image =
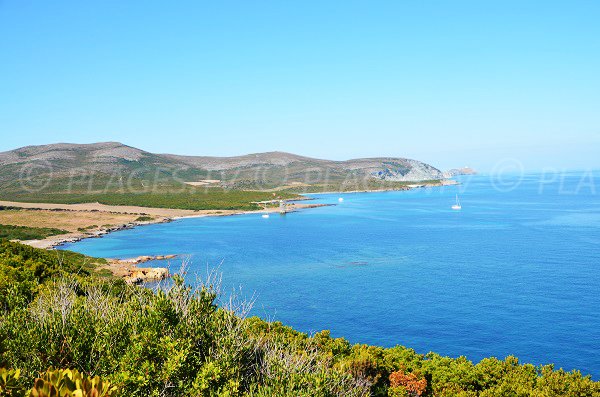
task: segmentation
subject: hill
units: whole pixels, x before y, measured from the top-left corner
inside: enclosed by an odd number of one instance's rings
[[[12,190],[42,187],[49,191],[59,191],[65,188],[88,187],[110,189],[120,188],[128,184],[134,186],[153,184],[163,186],[176,186],[186,182],[232,188],[249,188],[256,189],[273,188],[297,184],[308,185],[362,180],[366,181],[407,182],[443,179],[443,174],[438,169],[419,161],[402,158],[373,158],[336,161],[310,158],[282,152],[270,152],[231,157],[186,156],[167,154],[155,154],[115,142],[87,144],[73,144],[63,143],[25,147],[0,153],[0,188]]]

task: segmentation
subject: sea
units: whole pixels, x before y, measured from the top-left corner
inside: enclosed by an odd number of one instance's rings
[[[169,223],[144,226],[70,244],[60,247],[98,257],[129,258],[141,255],[179,254],[178,259],[149,265],[168,266],[175,272],[186,261],[186,280],[193,284],[215,269],[222,275],[222,290],[225,295],[232,293],[253,303],[251,315],[283,323],[308,334],[328,329],[334,337],[343,337],[354,343],[363,343],[389,347],[402,344],[424,354],[431,351],[451,357],[465,356],[476,363],[484,357],[516,356],[523,362],[554,365],[569,370],[576,369],[600,380],[600,171],[459,176],[459,185],[423,188],[406,191],[307,195],[316,202],[333,205],[263,218],[260,214],[182,219]],[[457,195],[463,209],[452,210]]]

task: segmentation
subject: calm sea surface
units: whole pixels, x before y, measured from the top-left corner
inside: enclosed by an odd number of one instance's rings
[[[190,255],[189,281],[194,281],[193,273],[206,274],[207,266],[220,266],[226,288],[242,285],[245,296],[255,296],[254,314],[270,320],[278,320],[306,333],[329,328],[334,336],[342,336],[354,342],[391,346],[401,343],[423,353],[430,351],[452,356],[465,355],[476,362],[484,357],[515,355],[525,362],[554,363],[567,369],[577,368],[600,379],[600,173],[557,176],[529,175],[496,179],[487,176],[465,177],[462,185],[400,192],[316,195],[317,201],[338,204],[265,219],[258,215],[187,219],[165,224],[146,226],[72,244],[62,247],[98,257],[132,257],[140,255],[179,254]],[[460,196],[463,211],[450,210],[457,192]],[[178,261],[171,261],[171,268],[178,268]]]

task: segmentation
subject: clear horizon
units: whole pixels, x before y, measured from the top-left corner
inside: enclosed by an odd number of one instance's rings
[[[441,169],[468,166],[487,172],[516,158],[526,170],[599,169],[600,133],[600,3],[585,1],[563,2],[490,2],[462,1],[449,4],[402,4],[395,2],[304,2],[300,4],[229,2],[218,5],[184,1],[172,6],[150,2],[85,4],[78,2],[0,1],[0,87],[0,152],[23,146],[61,142],[84,143],[113,140],[151,152],[196,155],[228,156],[267,151],[284,151],[306,156],[336,160],[386,156],[416,158]]]

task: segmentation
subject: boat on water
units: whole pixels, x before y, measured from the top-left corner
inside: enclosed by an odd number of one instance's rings
[[[458,195],[456,195],[456,203],[450,207],[454,210],[461,210],[462,207],[459,200]]]
[[[264,219],[269,218],[269,214],[264,214],[263,213],[262,218],[266,218]]]

